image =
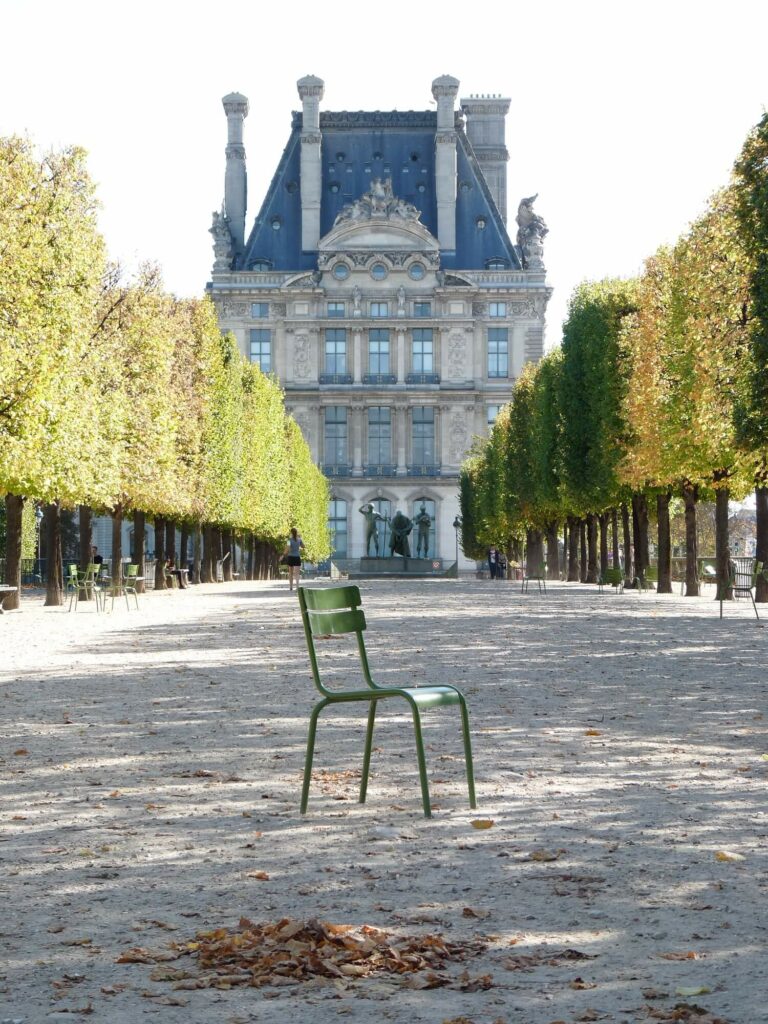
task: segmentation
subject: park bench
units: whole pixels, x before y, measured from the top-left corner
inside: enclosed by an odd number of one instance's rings
[[[362,702],[368,705],[368,717],[359,800],[363,804],[366,798],[376,711],[380,701],[392,698],[405,700],[410,707],[413,719],[423,806],[425,817],[431,817],[431,810],[420,712],[429,708],[458,705],[461,717],[470,807],[476,808],[473,767],[468,712],[464,696],[456,687],[444,684],[413,687],[385,687],[374,682],[370,670],[363,635],[367,623],[361,607],[360,591],[357,586],[314,588],[298,586],[298,596],[314,684],[322,697],[311,712],[301,800],[301,814],[306,813],[311,777],[318,716],[328,704]],[[365,688],[349,690],[336,690],[329,687],[321,678],[315,647],[316,638],[343,634],[355,634]]]

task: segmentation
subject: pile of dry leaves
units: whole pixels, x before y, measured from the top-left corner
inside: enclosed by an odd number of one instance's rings
[[[465,971],[455,979],[443,971],[450,962],[459,962],[482,951],[486,945],[484,941],[449,942],[440,934],[398,936],[370,926],[335,925],[313,919],[304,921],[285,918],[275,923],[255,923],[242,917],[237,928],[198,932],[194,940],[160,949],[132,948],[116,959],[118,963],[162,963],[189,955],[197,961],[198,969],[194,971],[165,966],[155,967],[151,980],[172,982],[175,989],[217,988],[226,989],[236,986],[286,985],[322,979],[342,984],[370,976],[399,976],[407,987],[418,988],[456,987],[466,992],[490,988],[493,979],[488,975],[472,978]]]

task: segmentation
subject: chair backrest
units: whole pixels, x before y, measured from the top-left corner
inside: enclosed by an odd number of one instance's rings
[[[620,585],[623,581],[623,572],[620,568],[610,567],[606,569],[604,576],[605,583],[609,585],[616,586]]]
[[[732,584],[735,593],[745,595],[751,592],[756,583],[756,577],[762,569],[762,563],[756,562],[752,557],[739,557],[731,559]]]
[[[68,582],[71,584],[78,584],[79,582],[78,568],[77,564],[68,564]]]
[[[363,668],[363,673],[367,683],[372,687],[362,633],[366,626],[365,616],[361,608],[361,598],[358,586],[313,588],[299,586],[298,596],[314,683],[319,691],[326,696],[332,696],[334,692],[324,685],[320,677],[314,643],[314,636],[336,635],[355,632]]]
[[[138,564],[129,564],[125,566],[125,575],[126,579],[133,579],[137,577],[139,568]]]

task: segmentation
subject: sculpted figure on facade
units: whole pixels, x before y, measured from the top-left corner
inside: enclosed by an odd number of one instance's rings
[[[449,445],[450,459],[453,464],[457,464],[461,463],[467,448],[467,432],[465,422],[465,417],[461,410],[456,410],[452,417],[449,432]]]
[[[398,290],[397,295],[397,305],[398,315],[405,315],[405,310],[406,296],[404,287],[401,285]]]
[[[517,242],[521,249],[525,265],[528,269],[543,269],[543,240],[548,232],[547,226],[542,217],[534,212],[533,206],[538,194],[531,197],[523,198],[519,205],[516,219],[518,225]]]
[[[398,218],[404,220],[418,220],[421,212],[413,205],[393,195],[391,178],[384,180],[377,178],[372,180],[370,190],[362,195],[360,199],[344,206],[334,221],[334,226],[350,221]]]
[[[306,334],[297,334],[294,339],[294,363],[293,368],[294,374],[294,378],[298,380],[308,380],[311,374],[310,359],[310,345],[309,340]]]
[[[450,337],[448,349],[448,374],[451,379],[463,379],[465,375],[465,360],[466,346],[465,341],[461,334],[457,333],[452,333]]]
[[[229,219],[222,208],[221,212],[215,211],[212,216],[212,224],[209,230],[213,238],[214,260],[213,272],[227,271],[231,268],[233,253],[232,237],[229,226]]]

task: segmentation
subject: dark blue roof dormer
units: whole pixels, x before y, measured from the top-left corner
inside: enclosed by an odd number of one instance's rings
[[[320,112],[322,193],[320,216],[320,236],[329,233],[340,210],[368,192],[374,178],[391,179],[393,194],[419,208],[421,222],[433,235],[438,236],[435,190],[435,139],[437,116],[433,111],[358,112]],[[262,261],[282,271],[313,269],[317,261],[316,252],[301,252],[301,221],[300,136],[303,114],[294,112],[290,136],[237,268],[250,269]],[[447,269],[483,269],[490,260],[506,260],[511,269],[520,269],[520,261],[460,122],[457,127],[456,251],[441,250],[441,265]]]

